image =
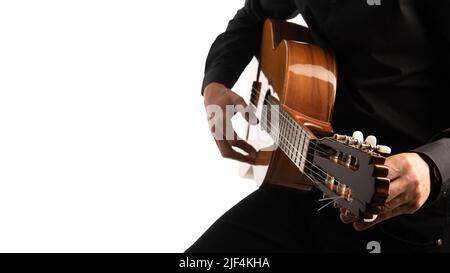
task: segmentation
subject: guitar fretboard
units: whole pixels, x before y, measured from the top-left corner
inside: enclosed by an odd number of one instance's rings
[[[307,163],[308,151],[310,143],[310,137],[300,125],[292,119],[293,118],[276,103],[273,100],[269,95],[264,102],[266,102],[263,108],[261,120],[261,125],[262,129],[269,133],[277,145],[300,170],[303,174],[305,170],[305,164]]]

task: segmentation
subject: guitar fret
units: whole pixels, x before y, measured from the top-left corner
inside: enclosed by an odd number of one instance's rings
[[[294,148],[292,154],[292,158],[291,158],[294,163],[295,163],[298,147],[296,144],[296,142],[298,131],[297,127],[294,124],[293,135],[293,144]]]
[[[284,141],[285,139],[286,147],[286,155],[289,157],[290,144],[289,139],[289,131],[290,127],[289,122],[286,122],[285,136]]]
[[[289,139],[289,132],[290,126],[288,122],[286,125],[286,135],[285,139],[286,145],[286,154],[289,158],[289,154],[291,149],[291,145]]]
[[[281,147],[280,148],[280,150],[282,145],[282,141],[281,137],[282,135],[281,131],[283,126],[283,121],[281,120],[279,120],[279,123],[278,123],[276,131],[277,131],[277,135],[276,144]]]
[[[282,129],[280,134],[281,136],[282,149],[285,153],[286,151],[287,146],[286,139],[286,130],[287,128],[286,119],[283,119],[282,124]]]
[[[277,106],[272,103],[268,103],[262,110],[261,127],[271,135],[275,143],[295,165],[299,168],[301,172],[304,172],[307,160],[307,155],[309,144],[309,137],[300,125],[297,124],[290,116],[290,115],[280,109],[275,111],[272,107]]]
[[[305,166],[307,154],[309,144],[309,140],[305,138],[305,139],[302,149],[303,150],[302,155],[302,162],[300,166],[300,170],[303,172],[305,168]]]
[[[288,123],[285,124],[284,137],[284,150],[287,156],[289,156],[289,153],[290,145],[288,137],[289,125]]]
[[[297,155],[298,146],[296,145],[297,133],[297,129],[295,125],[294,124],[293,135],[292,141],[293,145],[294,148],[293,149],[292,156],[291,160],[295,163]]]
[[[292,159],[294,163],[295,163],[298,147],[296,144],[297,134],[298,134],[298,130],[297,126],[294,125],[293,128],[293,136],[292,141],[294,148],[292,152]]]
[[[267,120],[267,111],[266,107],[263,107],[262,111],[261,122],[261,128],[266,131],[268,131]]]
[[[292,125],[290,124],[288,124],[287,141],[290,144],[291,144],[290,138],[291,140],[292,130]],[[290,145],[289,144],[288,154],[287,154],[290,159],[292,156],[292,149],[293,149],[292,145]]]
[[[299,149],[298,151],[299,153],[299,164],[298,164],[302,171],[303,169],[301,167],[303,160],[303,150],[305,138],[305,134],[303,133],[302,133],[300,142],[299,143],[299,147],[298,145]]]
[[[297,124],[294,124],[293,137],[293,145],[295,148],[293,151],[293,158],[295,162],[295,158],[298,150],[298,147],[296,143],[297,138],[298,134],[298,129],[296,125]]]
[[[298,167],[300,166],[300,157],[301,159],[300,152],[300,146],[302,134],[300,131],[300,134],[297,135],[296,145],[297,149],[296,154],[296,158],[295,162]]]

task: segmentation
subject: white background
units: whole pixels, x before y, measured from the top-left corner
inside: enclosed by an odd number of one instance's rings
[[[222,159],[208,130],[200,90],[206,55],[215,37],[225,29],[228,21],[243,4],[244,0],[148,1],[81,0],[29,1],[0,1],[0,252],[183,252],[224,212],[257,187],[252,181],[239,179],[237,172],[237,163]],[[234,89],[244,95],[253,75],[248,71]]]
[[[183,252],[225,211],[257,187],[252,181],[239,179],[237,172],[237,163],[221,159],[208,130],[200,91],[205,59],[210,46],[216,36],[225,29],[228,21],[243,4],[244,0],[149,1],[76,0],[68,1],[0,1],[0,252]],[[250,80],[247,75],[240,86],[248,86]]]

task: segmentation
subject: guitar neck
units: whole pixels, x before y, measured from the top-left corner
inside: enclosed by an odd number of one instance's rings
[[[261,125],[262,129],[270,134],[276,144],[286,155],[299,169],[304,174],[310,156],[309,151],[310,145],[314,143],[313,138],[309,132],[295,121],[287,112],[282,109],[274,98],[269,95],[265,100],[265,104],[262,112]]]

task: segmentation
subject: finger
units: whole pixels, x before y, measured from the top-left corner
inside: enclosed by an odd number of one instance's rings
[[[224,123],[223,113],[219,112],[216,112],[208,116],[208,125],[211,132],[213,136],[216,140],[223,140],[224,138]]]
[[[244,155],[234,150],[228,141],[222,140],[216,140],[217,145],[222,156],[225,158],[236,160],[250,164],[254,164],[255,159],[255,155]]]
[[[253,107],[248,105],[242,97],[238,96],[236,96],[234,100],[235,108],[237,112],[241,113],[241,114],[251,125],[255,125],[259,122],[255,114],[254,109]]]
[[[391,157],[390,157],[386,160],[385,165],[386,166],[390,169],[389,170],[387,178],[391,180],[392,181],[402,176],[402,172],[399,166],[403,165],[402,164],[402,162],[399,162],[399,160],[397,156],[393,156]]]
[[[396,198],[404,193],[408,186],[408,181],[402,177],[391,182],[389,186],[389,194],[387,199],[386,202],[390,202],[392,200]]]
[[[237,104],[235,107],[236,111],[240,113],[247,121],[249,124],[254,125],[258,124],[258,118],[257,118],[253,107],[244,103],[246,102],[242,100],[242,102],[245,104]]]
[[[386,203],[382,208],[382,212],[383,212],[396,209],[397,208],[407,204],[408,201],[406,193],[403,193],[401,194],[395,198],[387,202]]]
[[[386,211],[378,215],[377,219],[375,221],[371,222],[358,221],[354,223],[353,224],[354,229],[358,231],[362,231],[366,230],[383,221],[390,219],[399,215],[404,214],[408,211],[408,206],[404,205],[391,210]]]
[[[213,117],[210,121],[210,127],[215,139],[217,140],[221,140],[232,141],[237,139],[237,135],[233,128],[232,124],[231,119],[225,118],[222,113],[216,113],[215,117]]]
[[[239,148],[254,158],[256,158],[256,156],[257,152],[255,148],[247,142],[241,139],[236,139],[238,140],[230,141],[230,144],[235,147]]]
[[[401,173],[400,169],[397,168],[393,166],[387,165],[386,166],[388,167],[389,171],[387,177],[389,179],[392,181],[400,177],[401,177]]]
[[[382,207],[382,211],[381,212],[374,220],[374,221],[367,222],[369,221],[358,221],[358,226],[354,228],[356,229],[361,228],[361,230],[363,230],[371,227],[383,221],[393,217],[397,215],[395,215],[395,211],[399,208],[405,209],[403,213],[406,212],[406,206],[407,202],[406,194],[404,194],[404,193],[399,196],[388,202]]]
[[[238,106],[238,105],[244,108],[246,108],[248,105],[242,97],[236,94],[235,97],[234,95],[232,100],[234,104],[234,105]]]
[[[223,116],[224,109],[220,106],[218,105],[213,104],[205,106],[206,116],[207,114],[207,119],[208,121],[214,119],[215,117],[216,119],[218,115]]]

